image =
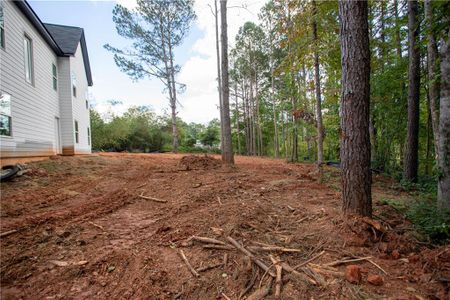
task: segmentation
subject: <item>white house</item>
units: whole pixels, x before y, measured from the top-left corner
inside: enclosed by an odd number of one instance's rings
[[[43,23],[25,0],[19,1],[0,1],[0,155],[1,159],[38,156],[48,156],[57,154],[70,155],[91,153],[91,137],[88,96],[88,87],[93,84],[83,28]]]

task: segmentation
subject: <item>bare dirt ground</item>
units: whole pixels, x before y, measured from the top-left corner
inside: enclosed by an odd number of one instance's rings
[[[394,188],[395,184],[388,179],[378,176],[374,178],[374,211],[377,222],[371,225],[360,219],[341,217],[338,170],[327,169],[324,183],[318,183],[314,164],[287,164],[281,160],[238,157],[236,168],[226,168],[211,157],[195,159],[172,154],[106,154],[75,157],[61,157],[29,164],[30,171],[23,176],[1,185],[1,233],[18,230],[14,233],[1,237],[1,299],[228,299],[260,299],[257,292],[268,292],[267,299],[274,299],[277,283],[272,278],[279,266],[274,266],[269,256],[282,259],[281,299],[447,299],[449,295],[448,282],[450,275],[450,246],[432,247],[416,242],[410,223],[389,206],[381,206],[378,201],[383,198],[400,199],[407,196]],[[265,272],[229,243],[226,237],[232,237],[270,268],[269,272]],[[225,243],[224,249],[207,249],[204,243],[192,239],[193,235],[217,239]],[[201,276],[195,277],[180,256],[180,249]],[[268,245],[294,249],[289,252],[274,248],[267,252]],[[335,261],[367,257],[352,263]],[[297,272],[286,272],[286,265],[297,268]],[[140,197],[140,195],[166,201],[160,202]],[[225,253],[228,262],[223,265]]]

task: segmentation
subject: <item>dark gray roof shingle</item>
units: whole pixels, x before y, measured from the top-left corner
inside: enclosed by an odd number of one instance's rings
[[[44,25],[60,48],[66,55],[74,55],[76,51],[82,35],[83,29],[78,27],[66,26],[62,25],[50,24],[44,23]]]

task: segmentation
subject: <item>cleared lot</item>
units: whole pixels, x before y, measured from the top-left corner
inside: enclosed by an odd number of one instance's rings
[[[314,164],[287,164],[281,160],[238,157],[236,168],[225,168],[212,158],[188,158],[182,159],[183,155],[165,154],[106,154],[78,157],[62,157],[30,164],[30,170],[27,174],[1,186],[1,232],[19,230],[1,238],[1,299],[107,299],[217,299],[248,297],[261,287],[262,292],[269,283],[271,277],[227,241],[228,235],[242,244],[267,266],[272,266],[269,254],[292,267],[298,266],[298,273],[288,273],[284,268],[280,294],[283,299],[299,299],[362,298],[382,296],[404,299],[415,299],[448,296],[444,280],[450,277],[450,247],[428,248],[414,241],[410,224],[388,206],[375,205],[375,213],[382,221],[382,232],[359,219],[344,220],[340,213],[340,195],[337,169],[327,169],[324,183],[318,184]],[[390,188],[394,183],[382,177],[374,179],[374,201],[383,198],[403,198],[402,193]],[[330,264],[341,259],[371,257],[354,263],[361,267],[361,282],[353,285],[345,277],[347,263]],[[205,243],[192,240],[192,235],[212,238],[225,242],[225,249],[205,249]],[[367,283],[368,275],[380,275],[384,281],[380,287]],[[198,278],[192,274],[179,254],[181,249],[190,264],[201,274]],[[294,249],[289,252],[278,249],[267,250],[268,245]],[[274,279],[268,297],[273,299],[276,285]],[[227,253],[227,265],[221,266]],[[267,273],[275,273],[273,265]],[[213,267],[202,272],[202,267]],[[310,264],[303,263],[313,258]]]

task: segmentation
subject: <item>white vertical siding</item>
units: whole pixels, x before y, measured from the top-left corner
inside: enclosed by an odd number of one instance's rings
[[[91,147],[88,142],[87,128],[90,127],[90,119],[89,110],[86,106],[86,102],[88,95],[88,85],[81,46],[79,42],[77,50],[74,56],[70,58],[70,63],[71,73],[73,72],[76,77],[76,97],[72,97],[72,112],[74,121],[78,121],[79,137],[78,143],[75,143],[75,154],[91,153]],[[73,121],[72,128],[75,129]]]
[[[53,89],[52,82],[52,64],[58,65],[56,55],[32,25],[18,9],[12,1],[2,1],[5,21],[5,49],[0,49],[0,90],[11,95],[12,137],[0,136],[0,157],[13,157],[28,156],[51,155],[55,154],[56,146],[55,117],[60,117],[60,110],[58,96],[58,92]],[[33,53],[34,85],[29,84],[25,79],[24,51],[23,42],[25,34],[32,39]]]

